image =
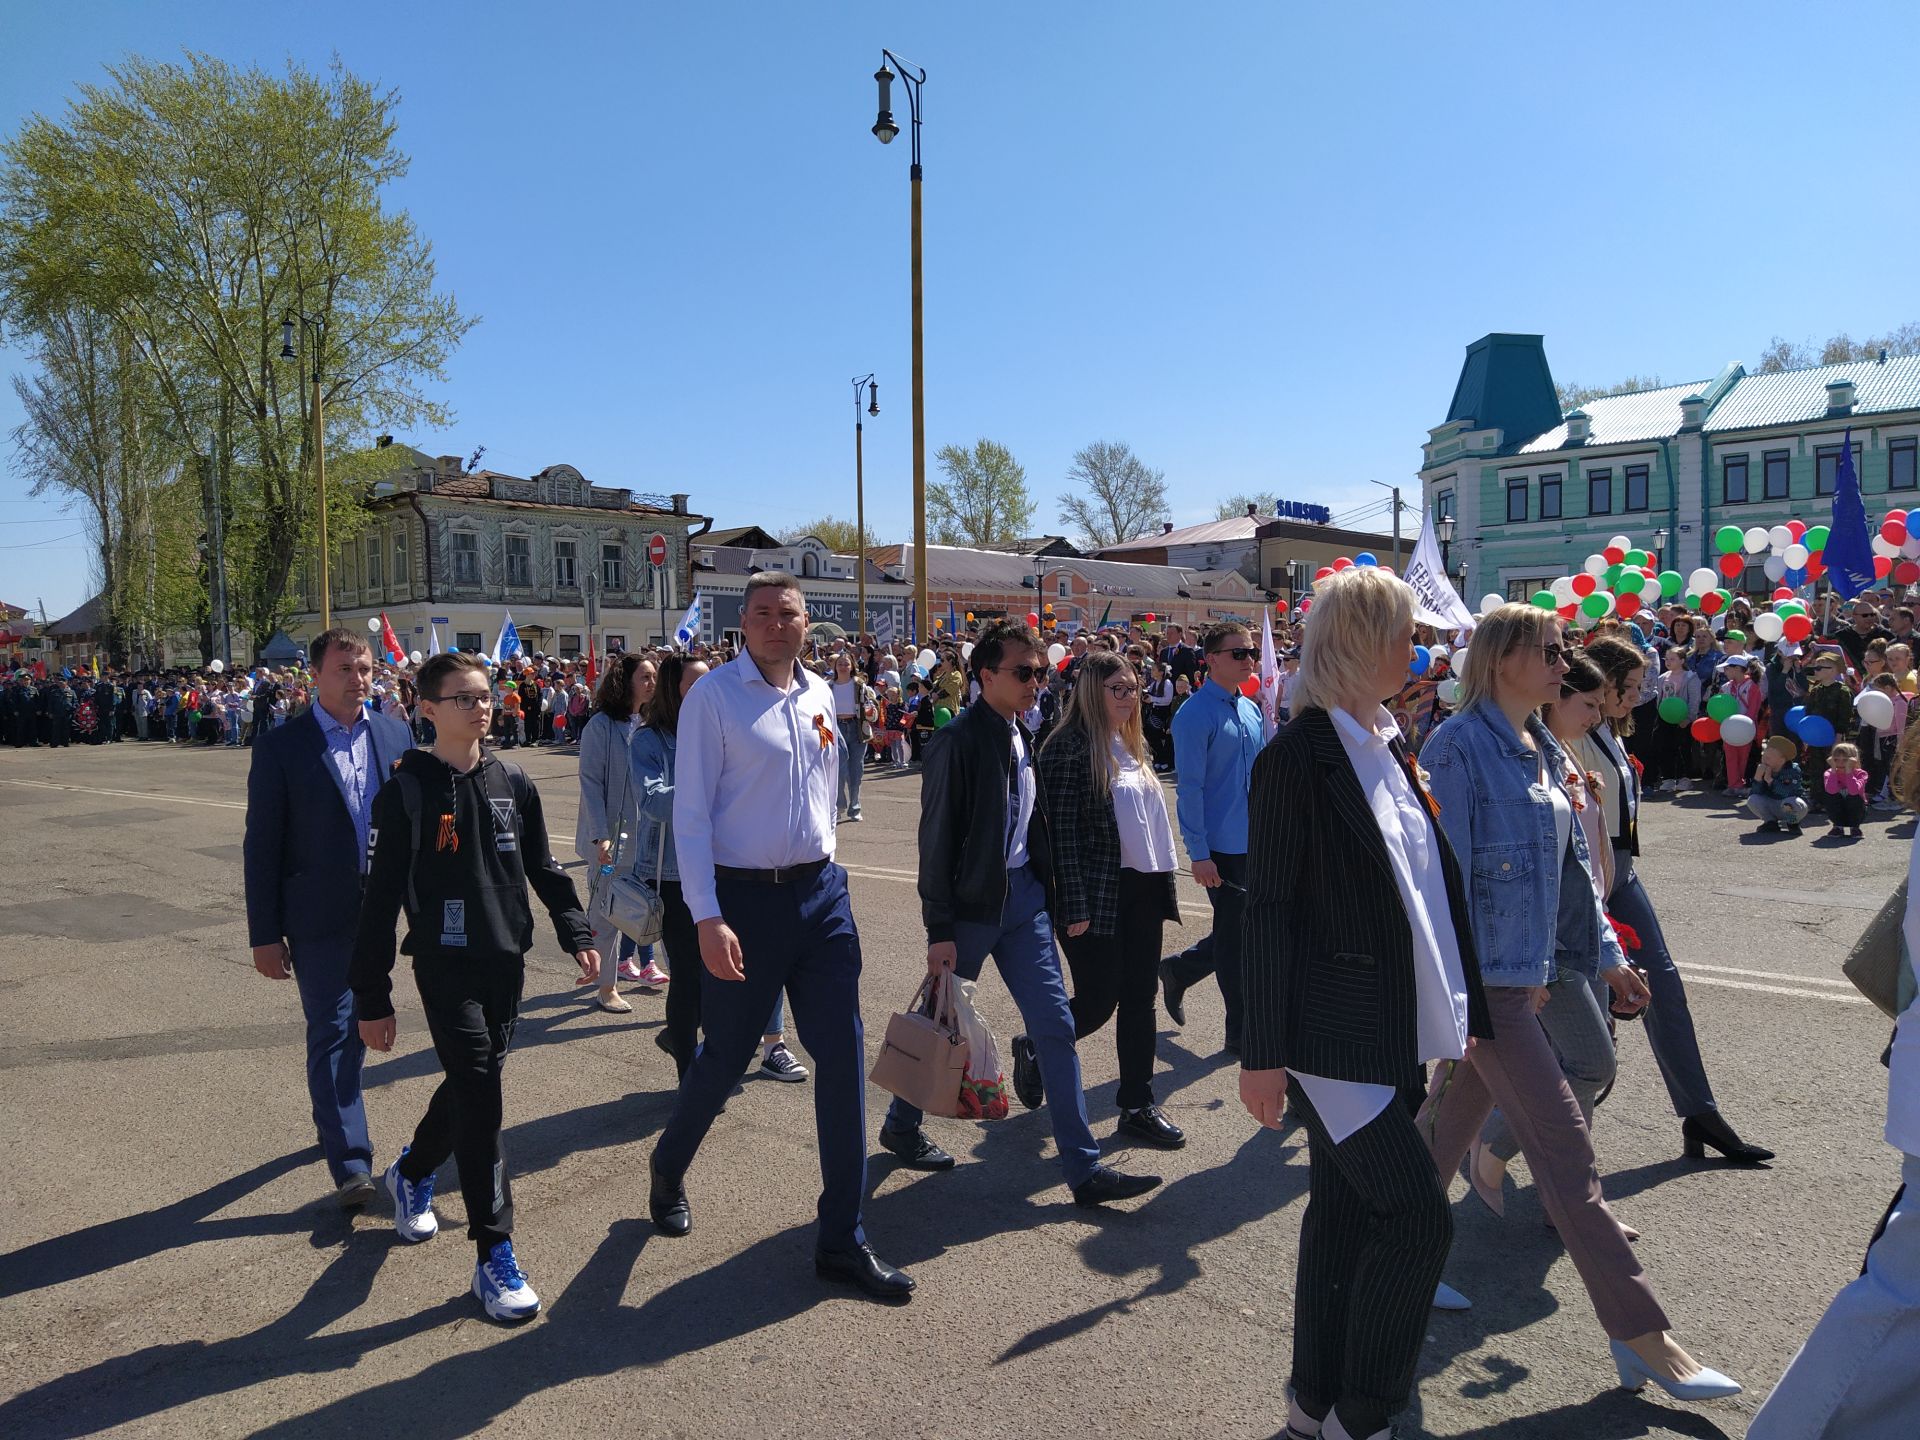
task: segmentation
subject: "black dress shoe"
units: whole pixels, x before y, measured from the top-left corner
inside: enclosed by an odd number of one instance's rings
[[[1186,1137],[1181,1129],[1168,1120],[1157,1106],[1150,1105],[1142,1108],[1122,1110],[1118,1127],[1119,1133],[1163,1149],[1176,1149],[1184,1146]]]
[[[1717,1111],[1708,1111],[1683,1119],[1683,1149],[1688,1159],[1705,1159],[1705,1148],[1711,1147],[1735,1164],[1756,1165],[1775,1159],[1773,1151],[1744,1142]]]
[[[684,1237],[691,1229],[690,1207],[682,1179],[669,1180],[649,1161],[650,1183],[649,1208],[651,1221],[659,1232],[669,1237]]]
[[[874,1298],[894,1303],[904,1303],[915,1289],[915,1282],[910,1276],[880,1260],[869,1246],[861,1245],[849,1250],[840,1251],[817,1249],[815,1257],[816,1273],[823,1278],[852,1284]]]
[[[918,1125],[908,1132],[897,1131],[883,1124],[878,1137],[881,1146],[896,1157],[909,1169],[928,1172],[944,1171],[955,1167],[954,1157],[932,1142]]]
[[[1071,1189],[1075,1204],[1084,1208],[1094,1208],[1111,1201],[1133,1198],[1151,1191],[1162,1183],[1161,1177],[1126,1174],[1098,1164],[1090,1176]]]
[[[1013,1071],[1012,1081],[1016,1096],[1027,1110],[1035,1109],[1044,1103],[1044,1083],[1033,1044],[1025,1034],[1014,1036],[1012,1041]]]
[[[1177,979],[1171,958],[1161,958],[1158,968],[1161,984],[1163,1005],[1168,1016],[1176,1026],[1185,1027],[1184,996],[1187,987]]]

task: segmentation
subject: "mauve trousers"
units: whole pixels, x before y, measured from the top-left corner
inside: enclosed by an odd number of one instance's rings
[[[1485,991],[1495,1038],[1477,1040],[1463,1062],[1438,1065],[1418,1121],[1442,1181],[1449,1186],[1495,1103],[1499,1105],[1529,1164],[1538,1193],[1582,1279],[1603,1328],[1610,1338],[1626,1340],[1671,1326],[1633,1250],[1604,1200],[1587,1129],[1552,1046],[1532,1009],[1528,988],[1488,986]]]

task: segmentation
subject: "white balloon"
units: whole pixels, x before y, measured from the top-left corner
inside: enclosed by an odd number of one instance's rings
[[[1803,543],[1795,543],[1787,548],[1783,556],[1787,569],[1800,569],[1806,566],[1810,557],[1810,552]]]
[[[1791,530],[1785,525],[1776,525],[1768,531],[1769,544],[1777,551],[1783,550],[1794,541]]]
[[[1920,557],[1920,534],[1910,533],[1909,538],[1900,546],[1901,555],[1905,558],[1913,558]]]
[[[1692,572],[1688,579],[1687,590],[1689,594],[1702,595],[1716,588],[1720,577],[1716,570],[1702,567]]]
[[[1772,612],[1764,612],[1754,617],[1753,628],[1756,635],[1763,643],[1776,643],[1782,638],[1784,631],[1784,623],[1782,617]]]
[[[973,642],[969,641],[962,644],[961,649],[962,660],[970,660],[975,647]]]
[[[218,674],[223,672],[225,668],[224,662],[219,659],[212,659],[208,665],[208,669],[213,673]]]
[[[1562,576],[1553,580],[1548,588],[1558,604],[1562,606],[1573,603],[1576,598],[1576,594],[1571,577]]]
[[[1892,726],[1894,710],[1892,698],[1880,691],[1870,689],[1861,692],[1855,701],[1855,707],[1861,724],[1873,727],[1877,731],[1883,731]]]
[[[1873,555],[1889,558],[1893,558],[1899,555],[1900,547],[1886,540],[1877,533],[1871,537],[1870,543]]]
[[[1056,666],[1065,658],[1068,652],[1065,646],[1056,642],[1047,649],[1047,657],[1049,664]]]
[[[1787,563],[1783,555],[1776,554],[1767,556],[1762,567],[1769,581],[1779,582],[1783,578],[1787,568]]]
[[[1587,557],[1583,563],[1583,569],[1589,574],[1596,576],[1602,575],[1608,567],[1608,563],[1603,554],[1592,554]]]
[[[1627,535],[1614,535],[1609,541],[1606,548],[1615,548],[1625,551],[1635,548]]]
[[[371,617],[366,622],[368,631],[373,634],[378,635],[381,631],[381,620],[377,617]]]
[[[1447,659],[1451,652],[1447,645],[1438,644],[1429,647],[1430,657],[1435,660]]]
[[[1450,677],[1439,682],[1436,688],[1437,696],[1441,702],[1450,705],[1455,704],[1459,697],[1461,689],[1461,682],[1457,679]]]
[[[1490,613],[1506,603],[1504,596],[1496,593],[1488,593],[1482,597],[1478,613],[1482,615]]]
[[[413,665],[420,665],[423,660],[423,654],[420,650],[415,650],[410,653],[410,660]]]
[[[937,656],[931,648],[922,648],[916,657],[917,663],[930,671],[936,662]]]
[[[1768,548],[1770,541],[1770,533],[1766,528],[1755,526],[1745,532],[1743,538],[1743,548],[1747,554],[1757,554]]]
[[[1755,720],[1744,714],[1736,714],[1719,723],[1721,739],[1728,744],[1736,746],[1750,744],[1756,733]]]

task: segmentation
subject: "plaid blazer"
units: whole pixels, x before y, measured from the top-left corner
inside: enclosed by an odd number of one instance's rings
[[[1084,920],[1090,922],[1089,934],[1108,936],[1118,932],[1121,901],[1121,845],[1111,797],[1095,795],[1088,735],[1077,725],[1067,724],[1055,730],[1038,754],[1040,794],[1053,847],[1054,891],[1050,913],[1056,932]],[[1180,923],[1173,873],[1149,877],[1147,882],[1164,891],[1164,899],[1157,906],[1166,920]]]

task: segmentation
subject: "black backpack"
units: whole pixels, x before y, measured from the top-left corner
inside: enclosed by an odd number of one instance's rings
[[[391,783],[398,785],[409,828],[409,861],[407,891],[407,907],[410,915],[419,914],[420,907],[414,884],[414,866],[421,848],[423,805],[419,777],[404,771],[395,771]],[[494,764],[506,782],[512,803],[516,850],[523,840],[521,824],[529,792],[529,782],[524,771],[517,764],[497,759]],[[483,777],[488,802],[510,798],[498,794],[496,778],[491,767]]]

